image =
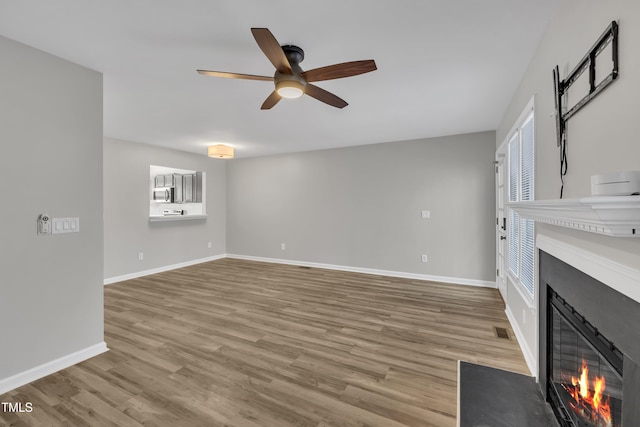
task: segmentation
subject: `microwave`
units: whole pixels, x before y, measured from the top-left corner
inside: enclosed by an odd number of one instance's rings
[[[157,188],[153,190],[152,196],[152,200],[156,202],[173,203],[174,201],[174,188]]]

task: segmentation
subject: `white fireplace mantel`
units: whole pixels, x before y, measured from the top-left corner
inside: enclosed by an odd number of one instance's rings
[[[539,222],[617,237],[640,237],[640,196],[626,196],[588,197],[577,199],[571,199],[549,200],[509,203],[506,205],[522,216]]]

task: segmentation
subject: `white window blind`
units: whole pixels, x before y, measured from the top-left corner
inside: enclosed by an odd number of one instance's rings
[[[509,202],[518,202],[519,186],[520,157],[519,138],[519,132],[516,131],[509,142],[508,152],[509,158],[509,168],[508,172],[509,190]],[[510,230],[508,234],[509,243],[508,247],[509,259],[509,269],[515,276],[519,276],[519,215],[514,211],[510,209],[509,220],[507,230]]]
[[[518,202],[519,176],[520,164],[519,157],[520,159],[519,150],[519,134],[517,131],[512,137],[509,143],[509,202]]]
[[[526,120],[521,129],[520,134],[520,148],[521,152],[520,159],[520,181],[521,185],[520,198],[521,201],[527,201],[534,200],[534,158],[535,154],[534,149],[534,128],[533,113]]]
[[[508,172],[509,188],[509,201],[514,202],[534,200],[534,184],[535,180],[534,167],[535,150],[534,119],[534,114],[532,110],[518,125],[509,142],[509,168]],[[508,252],[509,270],[526,292],[533,298],[535,290],[535,222],[526,218],[522,218],[514,211],[510,209],[509,218],[509,226],[507,230],[509,246]]]
[[[521,128],[520,159],[520,201],[526,201],[534,200],[534,159],[535,155],[534,138],[534,118],[532,112],[527,118]],[[535,240],[534,220],[523,218],[521,220],[520,241],[520,281],[530,295],[534,296],[535,262]]]
[[[535,286],[534,282],[535,276],[535,246],[534,242],[535,234],[534,226],[535,222],[529,219],[521,218],[521,229],[520,236],[521,240],[520,261],[520,282],[532,297],[535,291]]]
[[[520,241],[519,233],[520,229],[519,222],[519,215],[514,211],[510,209],[509,224],[508,226],[509,244],[508,252],[509,256],[509,269],[516,277],[519,276],[519,263],[520,259],[519,254],[519,239]]]

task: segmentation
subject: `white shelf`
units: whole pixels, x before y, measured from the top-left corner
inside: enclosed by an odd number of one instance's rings
[[[579,199],[570,199],[550,200],[508,203],[508,207],[515,210],[521,216],[543,223],[611,236],[622,237],[640,237],[640,196],[610,196],[606,197],[587,197]]]
[[[176,221],[193,220],[206,219],[208,215],[162,215],[158,216],[149,216],[149,222],[159,222]]]

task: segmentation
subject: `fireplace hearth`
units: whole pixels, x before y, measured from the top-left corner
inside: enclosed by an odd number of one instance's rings
[[[539,259],[540,277],[539,311],[540,315],[540,347],[539,380],[545,398],[551,405],[561,426],[566,427],[633,427],[640,426],[640,349],[640,304],[636,301],[541,250]]]

